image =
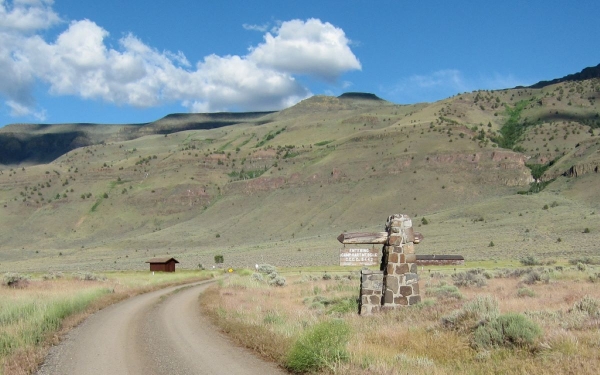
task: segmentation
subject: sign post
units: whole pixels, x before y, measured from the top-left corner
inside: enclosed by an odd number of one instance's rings
[[[340,251],[340,265],[375,265],[380,256],[380,271],[361,270],[361,283],[359,313],[365,315],[388,309],[393,309],[418,303],[421,299],[419,292],[416,258],[414,251],[414,244],[418,243],[423,239],[422,235],[413,231],[412,222],[408,215],[396,214],[388,217],[386,224],[386,232],[368,233],[343,233],[336,239],[343,244],[383,244],[381,255],[373,249],[353,248]]]
[[[370,266],[377,265],[380,260],[380,253],[377,249],[373,248],[370,249],[366,248],[351,248],[347,249],[345,248],[340,251],[340,266]]]

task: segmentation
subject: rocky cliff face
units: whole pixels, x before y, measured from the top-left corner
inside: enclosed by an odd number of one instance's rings
[[[562,174],[565,176],[570,177],[580,177],[586,174],[591,173],[598,173],[600,168],[600,162],[591,162],[589,163],[585,163],[574,165]]]

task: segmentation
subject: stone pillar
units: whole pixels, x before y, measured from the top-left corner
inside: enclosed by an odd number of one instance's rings
[[[361,283],[359,305],[359,314],[364,315],[368,315],[374,313],[379,312],[382,304],[383,277],[383,271],[361,270]]]
[[[402,214],[396,214],[389,217],[386,225],[386,229],[389,235],[388,242],[383,248],[383,260],[387,259],[387,264],[382,264],[384,275],[383,298],[382,303],[383,309],[393,309],[402,306],[408,306],[421,302],[419,291],[416,258],[414,250],[414,234],[410,217]]]

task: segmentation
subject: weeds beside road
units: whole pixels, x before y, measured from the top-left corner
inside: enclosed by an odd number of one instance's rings
[[[295,373],[374,374],[412,373],[417,374],[478,374],[482,373],[529,374],[564,373],[595,374],[600,366],[600,325],[600,293],[593,277],[598,271],[593,267],[554,266],[477,270],[462,272],[433,272],[421,275],[420,286],[424,302],[416,306],[371,316],[357,316],[356,301],[359,289],[359,280],[356,273],[337,274],[334,278],[325,273],[294,275],[288,273],[286,287],[274,287],[247,276],[233,276],[211,288],[201,296],[202,308],[218,326],[237,341]]]
[[[34,371],[43,360],[50,346],[58,342],[61,336],[92,313],[112,304],[132,296],[173,285],[181,284],[210,278],[214,275],[207,272],[184,272],[170,274],[164,273],[151,274],[147,272],[118,272],[101,275],[86,273],[63,274],[59,273],[40,275],[30,278],[23,277],[15,283],[14,278],[21,275],[6,275],[5,285],[0,288],[0,372],[6,375],[21,374],[28,374]]]

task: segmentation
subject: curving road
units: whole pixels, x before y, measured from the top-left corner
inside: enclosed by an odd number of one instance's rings
[[[225,337],[216,331],[200,313],[198,297],[210,282],[201,282],[183,286],[173,287],[137,296],[106,308],[88,318],[85,322],[69,333],[63,342],[52,350],[37,375],[114,375],[129,374],[133,375],[222,374],[234,375],[249,374],[285,374],[273,364],[260,360],[248,351],[234,345]]]

